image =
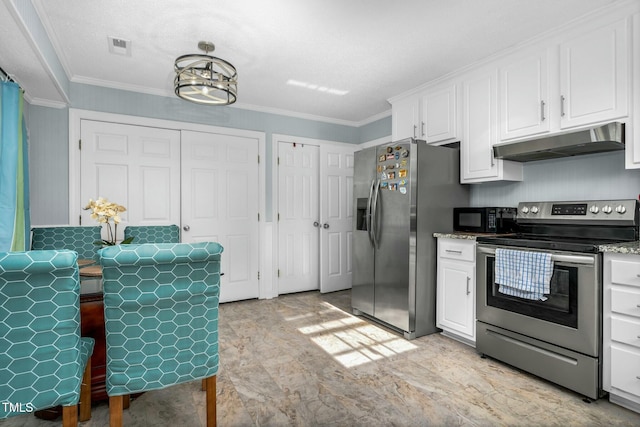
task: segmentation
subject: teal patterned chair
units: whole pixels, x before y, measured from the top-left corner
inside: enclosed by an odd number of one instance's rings
[[[97,252],[100,247],[93,242],[101,240],[101,226],[59,226],[57,227],[36,227],[32,228],[32,237],[31,250],[53,250],[68,249],[78,252],[78,259],[93,260],[98,260]]]
[[[63,426],[76,426],[78,421],[77,405],[80,400],[80,422],[91,418],[90,359],[94,345],[94,339],[80,337],[80,315],[79,298],[80,288],[76,253],[68,250],[41,250],[24,252],[0,252],[0,419],[61,405],[63,406]]]
[[[169,386],[199,379],[205,379],[207,396],[207,426],[214,426],[216,421],[216,376],[218,368],[218,316],[221,245],[212,242],[192,243],[135,244],[106,247],[99,252],[103,275],[107,362],[106,390],[109,397],[111,427],[121,426],[124,395],[165,388]],[[130,410],[136,410],[133,403]]]
[[[124,230],[124,236],[125,240],[128,238],[133,238],[132,244],[161,243],[180,243],[180,233],[178,225],[164,225],[162,226],[127,226]]]

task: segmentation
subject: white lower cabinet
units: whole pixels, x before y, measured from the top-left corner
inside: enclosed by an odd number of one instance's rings
[[[462,239],[438,238],[437,275],[437,303],[436,307],[437,319],[437,326],[443,330],[443,334],[462,341],[475,347],[475,241]]]
[[[604,253],[603,281],[603,388],[610,393],[610,401],[640,413],[640,255]]]

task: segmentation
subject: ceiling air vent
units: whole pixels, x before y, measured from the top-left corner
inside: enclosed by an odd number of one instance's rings
[[[131,56],[131,41],[125,39],[108,36],[109,52],[115,54],[126,56]]]

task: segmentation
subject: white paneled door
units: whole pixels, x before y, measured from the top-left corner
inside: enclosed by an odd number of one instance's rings
[[[216,241],[221,243],[224,248],[221,267],[222,272],[220,302],[226,302],[259,297],[259,183],[258,160],[258,140],[254,138],[221,134],[182,130],[182,242]]]
[[[320,266],[320,290],[324,293],[351,288],[352,273],[351,258],[352,243],[353,181],[354,152],[352,147],[339,145],[323,145],[320,149],[320,198],[321,212],[320,249],[321,253]]]
[[[259,297],[259,175],[258,160],[259,142],[256,138],[213,133],[158,128],[81,119],[81,176],[80,194],[83,207],[90,198],[105,197],[124,206],[128,209],[122,216],[123,221],[118,231],[121,240],[126,224],[139,225],[176,224],[181,226],[181,242],[217,241],[223,245],[221,289],[220,301],[225,302]],[[82,225],[94,224],[87,211],[80,210]]]
[[[319,231],[320,227],[319,192],[319,147],[314,145],[285,142],[279,142],[278,149],[278,231],[278,251],[279,255],[278,270],[278,294],[282,294],[319,289]]]
[[[127,224],[140,225],[180,224],[180,132],[175,130],[88,120],[82,120],[80,127],[81,135],[80,174],[81,178],[80,195],[83,206],[91,199],[103,197],[126,207],[127,211],[122,214],[122,222],[118,229],[118,239],[123,239],[123,229]],[[96,224],[90,217],[90,211],[80,210],[82,226]]]
[[[351,288],[352,212],[353,164],[353,147],[340,144],[325,144],[319,145],[278,141],[278,294],[306,291],[320,289],[322,293]]]

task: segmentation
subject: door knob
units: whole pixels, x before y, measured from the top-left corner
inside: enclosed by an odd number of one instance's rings
[[[320,225],[318,221],[314,221],[313,226],[315,227],[319,227]]]
[[[330,224],[326,223],[324,225],[323,223],[323,228],[325,229],[329,229],[329,225]]]
[[[183,228],[184,231],[188,231],[190,230],[190,226],[189,225],[185,225]]]

